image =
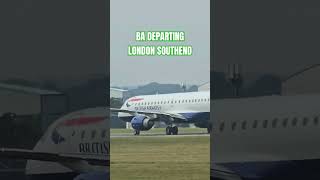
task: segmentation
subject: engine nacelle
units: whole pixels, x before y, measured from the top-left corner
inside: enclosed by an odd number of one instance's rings
[[[154,122],[150,120],[151,119],[145,116],[136,116],[132,118],[131,122],[131,126],[136,130],[144,131],[148,130],[152,128],[154,124]]]

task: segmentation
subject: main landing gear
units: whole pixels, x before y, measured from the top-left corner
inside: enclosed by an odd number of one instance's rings
[[[140,135],[140,130],[135,130],[134,135]]]
[[[176,126],[168,126],[166,129],[166,135],[172,135],[170,134],[174,135],[178,135],[178,127]]]

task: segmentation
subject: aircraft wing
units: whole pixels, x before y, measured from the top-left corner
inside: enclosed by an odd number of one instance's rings
[[[242,178],[238,175],[232,171],[230,171],[230,170],[223,167],[224,166],[219,166],[214,164],[212,168],[211,166],[211,170],[210,174],[211,178],[210,179],[228,180],[241,180]]]
[[[174,121],[174,119],[178,119],[183,121],[187,119],[183,116],[179,114],[175,113],[155,112],[157,111],[151,112],[153,111],[138,111],[128,110],[124,109],[110,108],[110,111],[113,112],[117,112],[128,113],[134,115],[134,116],[139,115],[145,115],[155,119],[155,118],[159,117],[163,117],[170,120]]]
[[[81,154],[77,155],[65,154],[54,153],[44,152],[38,152],[31,150],[24,149],[4,148],[0,148],[0,158],[20,159],[35,160],[52,162],[56,162],[66,166],[74,170],[75,171],[87,171],[84,169],[80,169],[79,163],[80,164],[81,164],[83,168],[91,166],[101,166],[105,168],[104,166],[108,167],[110,163],[109,158],[107,155],[100,156],[99,158],[95,157],[85,157]]]

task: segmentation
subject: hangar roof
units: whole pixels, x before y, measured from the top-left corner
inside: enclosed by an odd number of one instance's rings
[[[4,89],[8,90],[13,91],[24,93],[39,95],[62,95],[63,93],[55,91],[49,90],[47,90],[36,88],[24,86],[16,85],[1,83],[0,84],[0,89]]]

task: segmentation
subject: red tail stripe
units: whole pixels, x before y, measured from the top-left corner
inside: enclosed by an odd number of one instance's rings
[[[129,102],[138,101],[143,100],[143,98],[133,98],[135,99],[130,99]]]

